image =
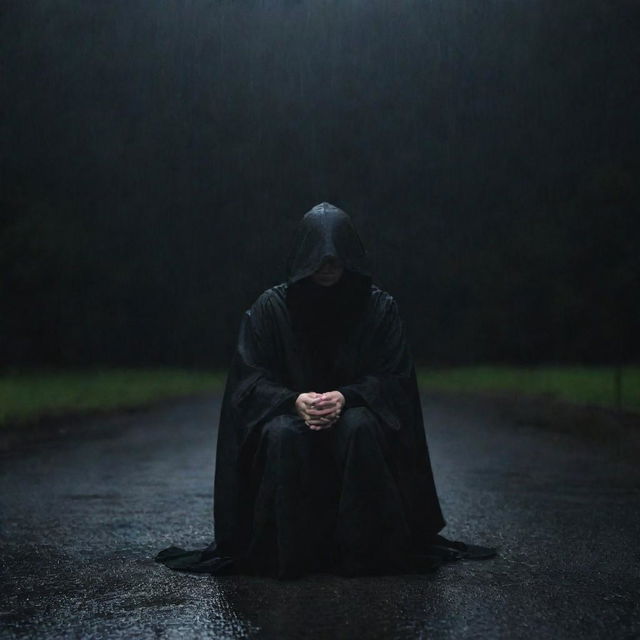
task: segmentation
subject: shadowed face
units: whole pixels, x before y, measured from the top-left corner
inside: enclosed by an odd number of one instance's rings
[[[312,281],[319,285],[327,287],[334,285],[340,280],[344,270],[342,265],[336,258],[330,257],[326,257],[323,261],[317,271],[313,274],[311,276]]]

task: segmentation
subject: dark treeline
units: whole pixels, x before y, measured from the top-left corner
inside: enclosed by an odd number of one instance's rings
[[[638,360],[640,149],[640,14],[636,0],[315,0],[298,1],[112,0],[107,2],[16,0],[1,2],[1,278],[0,346],[5,364],[137,364],[226,365],[242,311],[265,288],[283,280],[285,259],[295,222],[313,205],[326,199],[352,214],[373,257],[375,281],[397,297],[418,361],[434,363],[507,362],[626,362]]]

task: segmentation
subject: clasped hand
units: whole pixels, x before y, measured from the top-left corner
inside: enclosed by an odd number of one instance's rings
[[[305,422],[306,425],[312,430],[320,430],[329,428],[338,420],[340,416],[345,403],[345,399],[342,393],[338,391],[331,391],[324,393],[309,392],[300,394],[296,400],[295,406],[298,414]]]

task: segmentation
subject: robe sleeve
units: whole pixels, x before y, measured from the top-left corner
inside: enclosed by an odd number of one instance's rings
[[[337,391],[340,391],[345,399],[345,403],[344,410],[352,407],[361,406],[364,404],[362,397],[353,389],[349,386],[342,386],[338,387]]]
[[[415,372],[406,337],[403,323],[399,315],[396,302],[390,295],[385,293],[376,299],[373,309],[373,327],[370,340],[366,341],[366,353],[360,354],[362,362],[359,375],[349,384],[343,385],[340,389],[346,391],[349,398],[359,398],[353,402],[367,406],[389,426],[394,429],[400,429],[404,422],[412,419],[415,379]]]
[[[298,393],[283,384],[278,365],[279,359],[276,333],[271,329],[273,325],[268,302],[261,298],[243,316],[240,327],[237,348],[232,361],[233,387],[230,394],[230,402],[236,417],[235,422],[239,425],[244,436],[248,435],[256,426],[279,414],[290,413],[297,397]]]

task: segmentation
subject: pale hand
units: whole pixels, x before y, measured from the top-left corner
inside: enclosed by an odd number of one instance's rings
[[[339,418],[345,403],[345,397],[338,391],[332,391],[320,394],[315,392],[302,393],[297,397],[295,405],[297,413],[304,421],[311,430],[321,430],[331,427]]]

